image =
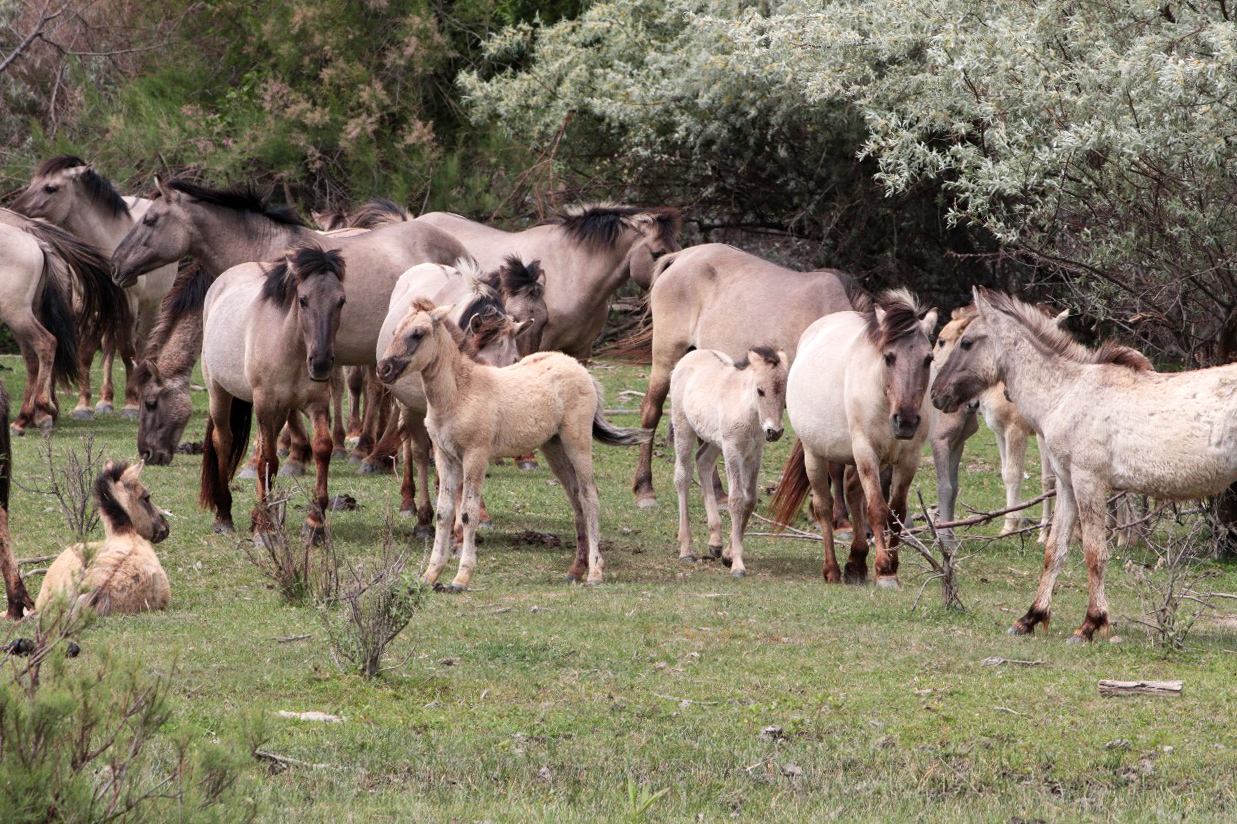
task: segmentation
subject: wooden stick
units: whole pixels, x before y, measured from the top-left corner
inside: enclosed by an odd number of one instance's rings
[[[1130,695],[1148,695],[1176,697],[1183,694],[1183,681],[1128,681],[1102,680],[1098,682],[1099,695],[1111,697]]]

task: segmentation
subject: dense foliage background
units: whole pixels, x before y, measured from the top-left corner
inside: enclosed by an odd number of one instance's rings
[[[525,220],[581,198],[676,204],[690,214],[689,240],[730,240],[796,266],[830,265],[854,271],[870,284],[906,283],[948,307],[964,301],[973,282],[993,283],[1070,304],[1087,319],[1153,350],[1166,365],[1228,360],[1237,346],[1233,155],[1237,34],[1225,1],[1185,5],[1144,0],[1020,3],[970,0],[787,2],[676,0],[609,2],[310,0],[180,0],[154,9],[124,0],[39,0],[0,8],[0,193],[16,191],[41,156],[75,150],[126,187],[142,189],[154,172],[190,174],[214,183],[257,182],[306,210],[340,207],[375,194],[488,219]]]

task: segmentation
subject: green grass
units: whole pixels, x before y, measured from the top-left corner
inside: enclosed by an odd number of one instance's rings
[[[597,589],[560,583],[573,555],[570,510],[547,469],[519,472],[509,462],[491,468],[485,491],[495,527],[486,534],[471,592],[435,595],[391,651],[408,664],[371,683],[337,671],[312,609],[284,606],[231,540],[211,534],[211,516],[196,507],[198,459],[184,456],[143,473],[157,503],[173,512],[171,537],[157,548],[172,582],[173,604],[166,613],[101,621],[84,637],[85,660],[105,646],[159,670],[178,664],[175,731],[214,739],[238,735],[246,713],[263,715],[272,736],[266,750],[327,767],[270,774],[255,761],[246,791],[263,802],[263,820],[310,822],[497,821],[943,821],[947,822],[1231,820],[1237,762],[1234,633],[1213,621],[1198,625],[1185,652],[1160,652],[1127,619],[1139,606],[1118,550],[1107,580],[1119,644],[1068,645],[1063,641],[1084,616],[1087,577],[1077,556],[1072,557],[1054,602],[1056,618],[1047,635],[1015,639],[1004,632],[1031,600],[1043,556],[1032,537],[977,544],[960,563],[964,613],[945,613],[933,583],[913,610],[924,570],[904,551],[900,592],[823,585],[818,542],[752,537],[747,545],[748,578],[736,581],[718,563],[679,564],[671,460],[662,426],[654,470],[661,508],[637,511],[628,492],[636,450],[596,447],[607,583]],[[398,507],[398,478],[358,476],[349,464],[335,464],[331,492],[353,494],[365,508],[333,517],[335,547],[349,557],[379,553],[385,513]],[[47,499],[16,487],[11,516],[19,558],[55,553],[67,542],[67,530]],[[982,509],[998,508],[1002,494],[992,436],[984,429],[967,448],[961,502]],[[93,432],[112,458],[135,457],[135,424],[110,415],[82,425],[64,415],[53,439],[57,449],[71,448]],[[1184,679],[1183,697],[1102,699],[1095,684],[1102,678]],[[15,439],[15,476],[27,487],[40,485],[39,437]],[[613,408],[621,389],[644,390],[643,369],[596,367]],[[328,726],[276,718],[279,709],[327,711],[346,718]],[[791,441],[786,437],[767,453],[761,483],[774,483]],[[512,545],[524,530],[555,533],[565,546]],[[201,439],[206,396],[199,392],[187,440]],[[1047,662],[1036,667],[980,666],[993,655]],[[1237,569],[1216,567],[1215,589],[1237,592]],[[929,503],[936,499],[930,458],[915,481]],[[238,482],[237,523],[252,505],[252,482]],[[703,507],[696,495],[692,505],[698,547],[704,544]],[[21,395],[21,373],[4,373],[15,399]],[[615,421],[634,426],[637,399]],[[279,644],[273,639],[304,633],[309,640]],[[775,740],[760,733],[772,724],[784,730]]]

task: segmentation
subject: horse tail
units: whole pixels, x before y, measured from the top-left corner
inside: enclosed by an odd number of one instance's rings
[[[229,413],[229,426],[232,438],[232,445],[221,477],[218,471],[218,459],[213,438],[215,426],[213,419],[208,416],[203,445],[203,456],[200,479],[199,505],[208,510],[213,510],[218,495],[231,481],[248,450],[252,420],[253,403],[233,397]]]
[[[619,446],[639,445],[648,442],[652,437],[653,431],[649,429],[616,427],[605,419],[603,411],[603,393],[600,384],[594,380],[594,386],[597,400],[592,427],[593,438],[606,445]]]
[[[805,451],[801,440],[796,437],[792,450],[783,470],[780,482],[769,506],[770,516],[776,523],[776,531],[783,531],[798,513],[804,500],[811,491],[811,485],[807,474],[805,462]]]
[[[131,335],[134,321],[127,294],[111,280],[111,263],[96,249],[56,226],[39,221],[32,221],[28,228],[29,232],[57,256],[75,277],[74,282],[78,289],[77,323],[79,336],[101,340],[109,333],[119,345]]]
[[[37,321],[56,339],[56,346],[52,367],[52,386],[62,385],[71,388],[80,382],[83,366],[80,361],[78,344],[80,332],[71,308],[72,300],[69,269],[64,260],[51,249],[40,243],[44,251],[44,271],[35,309]]]
[[[9,428],[9,398],[6,386],[0,380],[0,510],[8,512],[9,506],[12,472],[11,467],[12,461],[11,438]]]

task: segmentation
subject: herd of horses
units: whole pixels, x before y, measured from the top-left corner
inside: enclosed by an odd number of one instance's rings
[[[476,566],[475,530],[485,517],[482,486],[488,461],[541,452],[566,494],[577,525],[576,555],[567,579],[599,584],[603,574],[591,441],[641,447],[632,487],[637,506],[655,506],[652,436],[670,396],[680,520],[679,557],[695,561],[686,504],[695,474],[704,494],[711,554],[744,575],[742,536],[754,509],[764,444],[781,436],[784,409],[797,437],[771,505],[773,519],[789,524],[806,498],[822,533],[826,582],[865,582],[870,534],[876,585],[898,587],[898,544],[911,482],[929,440],[937,471],[940,520],[952,519],[962,447],[982,413],[997,436],[1008,504],[1018,503],[1026,442],[1039,438],[1045,488],[1055,483],[1056,507],[1044,507],[1045,566],[1035,601],[1010,631],[1025,634],[1048,622],[1054,584],[1076,529],[1080,534],[1091,586],[1086,618],[1071,638],[1088,641],[1109,624],[1103,577],[1108,555],[1108,495],[1127,490],[1160,499],[1190,499],[1212,494],[1237,480],[1237,365],[1177,373],[1157,373],[1139,352],[1113,343],[1086,349],[1040,308],[982,287],[936,336],[937,314],[904,289],[868,296],[837,270],[796,272],[721,243],[679,249],[681,214],[673,207],[587,206],[513,233],[444,212],[416,216],[380,200],[348,216],[324,216],[317,227],[245,190],[216,190],[185,181],[158,182],[154,199],[124,198],[83,160],[65,155],[42,163],[27,189],[0,216],[0,315],[20,345],[30,379],[12,432],[53,425],[56,384],[79,384],[78,417],[90,415],[89,360],[102,349],[107,376],[98,410],[110,409],[112,355],[127,366],[124,410],[138,417],[138,453],[146,464],[169,464],[192,414],[190,376],[199,359],[209,398],[199,497],[220,531],[233,530],[231,480],[246,460],[254,418],[258,427],[251,468],[258,481],[250,528],[259,541],[276,529],[266,502],[273,476],[315,463],[316,485],[302,531],[312,541],[325,535],[330,462],[356,436],[354,456],[366,469],[388,468],[403,451],[402,510],[436,537],[425,580],[436,585],[456,543],[461,550],[452,590],[468,587]],[[638,429],[615,428],[603,417],[601,389],[585,368],[615,292],[630,280],[648,292],[652,362]],[[112,465],[96,487],[109,541],[139,560],[162,535],[135,467]],[[32,607],[6,542],[0,554],[12,618]],[[135,561],[150,592],[133,603],[167,603],[149,563]],[[833,532],[848,516],[853,522],[849,558],[839,567]],[[91,604],[128,603],[94,584]],[[428,502],[431,452],[439,479],[437,505]],[[65,574],[90,577],[78,551]],[[730,511],[731,535],[724,546],[719,510]],[[342,412],[345,391],[352,400],[347,430]],[[715,466],[725,458],[725,490]]]

